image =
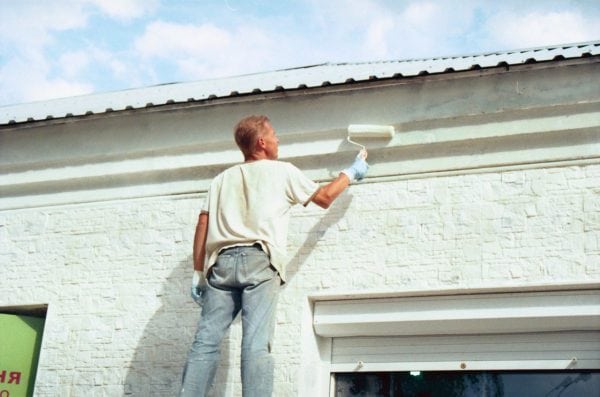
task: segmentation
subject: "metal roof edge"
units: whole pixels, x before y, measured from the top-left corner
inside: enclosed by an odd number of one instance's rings
[[[193,102],[278,91],[320,87],[336,84],[345,84],[376,79],[416,77],[423,75],[449,73],[477,69],[580,58],[588,56],[600,55],[600,41],[553,45],[523,49],[487,52],[479,54],[447,56],[431,58],[345,63],[323,63],[249,74],[190,82],[172,82],[152,86],[48,100],[0,107],[0,126],[6,125],[100,114],[180,103]]]

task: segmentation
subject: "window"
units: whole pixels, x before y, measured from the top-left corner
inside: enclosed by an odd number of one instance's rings
[[[430,372],[346,373],[338,373],[335,377],[335,397],[367,396],[372,397],[521,397],[567,397],[600,396],[600,371],[482,371],[446,372],[432,371]]]
[[[589,284],[550,290],[546,287],[531,287],[526,290],[511,288],[464,292],[438,291],[390,296],[379,295],[362,298],[358,295],[319,296],[311,298],[314,304],[313,327],[321,346],[326,346],[328,352],[320,351],[320,357],[326,357],[330,378],[330,396],[389,396],[440,397],[519,396],[536,397],[600,396],[600,290],[597,285]]]

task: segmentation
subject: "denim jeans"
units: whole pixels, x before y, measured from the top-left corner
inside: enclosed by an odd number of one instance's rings
[[[271,344],[275,323],[275,312],[281,281],[278,273],[270,264],[269,257],[261,249],[254,246],[237,246],[221,252],[211,270],[208,280],[208,286],[204,294],[202,311],[197,330],[185,367],[180,397],[198,397],[207,395],[218,367],[221,341],[236,315],[241,311],[243,332],[241,355],[241,372],[243,397],[268,397],[272,395],[274,363],[271,354]]]

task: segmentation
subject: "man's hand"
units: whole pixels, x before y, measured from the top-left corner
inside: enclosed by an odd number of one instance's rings
[[[202,271],[194,271],[192,280],[191,295],[194,301],[200,306],[202,306],[203,300],[203,295],[207,287],[207,281],[205,276]]]
[[[356,157],[353,163],[350,167],[340,171],[345,174],[349,178],[350,182],[359,181],[364,178],[368,170],[368,165],[366,161],[367,156],[367,152],[363,148]]]
[[[367,154],[366,150],[361,150],[356,157],[352,166],[340,172],[340,175],[334,180],[326,185],[320,187],[312,199],[313,202],[322,208],[327,209],[333,202],[349,185],[352,181],[362,179],[366,174],[368,167],[366,161]]]

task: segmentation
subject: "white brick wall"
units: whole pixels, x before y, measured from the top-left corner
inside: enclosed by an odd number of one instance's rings
[[[600,281],[600,165],[590,165],[480,173],[360,184],[352,186],[327,212],[313,206],[295,209],[289,232],[289,282],[281,291],[275,349],[277,364],[275,396],[298,395],[302,356],[301,318],[306,296],[321,291],[382,292],[439,288],[467,288]],[[188,296],[192,239],[200,197],[176,196],[36,209],[0,212],[0,261],[3,265],[0,306],[49,303],[48,313],[36,388],[36,396],[171,396],[178,390],[183,365],[199,312]],[[240,324],[237,320],[223,346],[222,365],[216,380],[215,396],[240,396],[239,363]]]

